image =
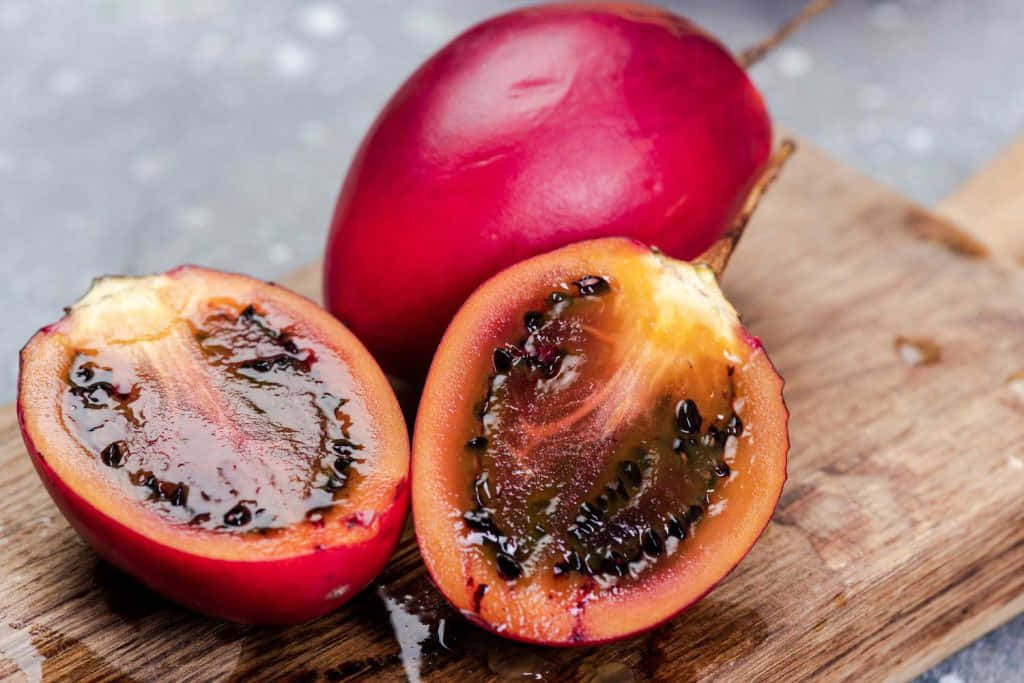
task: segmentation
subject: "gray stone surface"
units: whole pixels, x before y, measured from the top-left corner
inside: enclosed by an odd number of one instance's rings
[[[338,185],[353,150],[377,109],[415,65],[459,30],[488,15],[524,3],[495,0],[358,0],[308,3],[231,0],[0,0],[0,268],[5,316],[0,331],[0,401],[13,400],[17,350],[35,329],[59,316],[60,308],[80,295],[97,273],[147,273],[190,261],[273,278],[319,256]],[[841,158],[926,204],[938,200],[1024,129],[1024,17],[1019,0],[905,0],[901,2],[844,1],[752,70],[778,122],[821,144]],[[943,683],[1023,680],[1024,618],[1019,618],[935,668],[919,680]],[[715,3],[693,1],[664,3],[697,19],[737,49],[753,42],[798,8],[801,0],[733,0]]]

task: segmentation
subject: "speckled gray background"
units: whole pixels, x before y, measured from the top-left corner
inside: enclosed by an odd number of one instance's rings
[[[0,0],[0,274],[3,278],[4,323],[0,328],[0,401],[13,400],[17,349],[36,328],[58,317],[61,307],[81,295],[96,274],[154,272],[187,261],[273,278],[319,256],[338,185],[356,144],[385,98],[422,59],[464,27],[485,16],[524,3],[496,0],[358,0],[302,3],[235,0]],[[752,70],[778,122],[926,205],[940,199],[1024,129],[1024,8],[1020,0],[905,0],[901,2],[843,1]],[[922,676],[921,681],[952,683],[1024,681],[1024,618],[1020,617]],[[738,47],[749,45],[797,9],[803,0],[665,1]]]

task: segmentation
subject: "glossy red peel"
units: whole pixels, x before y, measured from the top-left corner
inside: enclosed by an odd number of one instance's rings
[[[485,21],[456,38],[419,68],[390,100],[365,138],[343,184],[328,239],[324,269],[325,305],[361,338],[388,372],[410,379],[420,379],[450,318],[474,288],[504,267],[575,241],[617,235],[634,237],[680,259],[693,259],[727,230],[770,153],[771,125],[763,101],[743,69],[720,43],[687,20],[655,8],[635,4],[575,3],[525,8]]]

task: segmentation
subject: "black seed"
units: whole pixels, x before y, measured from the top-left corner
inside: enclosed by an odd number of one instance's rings
[[[696,433],[700,429],[702,422],[702,418],[695,402],[690,399],[686,399],[678,404],[676,410],[676,419],[679,427],[682,432],[688,434]]]
[[[739,417],[734,414],[730,419],[725,430],[728,435],[736,436],[737,437],[741,435],[743,431],[743,424]]]
[[[238,527],[246,525],[251,521],[252,517],[250,510],[243,504],[239,503],[224,514],[224,522],[229,526]]]
[[[681,539],[685,537],[686,533],[684,528],[678,519],[671,514],[666,521],[666,535]]]
[[[580,508],[581,513],[587,518],[599,522],[603,517],[603,511],[598,507],[587,502],[584,502]]]
[[[625,461],[620,464],[620,469],[623,473],[630,481],[635,486],[639,486],[643,480],[643,476],[639,467],[633,461]]]
[[[192,526],[204,523],[209,521],[211,517],[209,513],[201,513],[196,515],[189,521],[189,525]]]
[[[513,580],[522,575],[522,567],[514,558],[504,553],[497,553],[497,564],[500,575],[507,580]]]
[[[722,448],[727,438],[726,432],[721,431],[716,427],[712,425],[708,429],[707,433],[701,437],[702,443],[709,446],[713,446],[717,448]]]
[[[332,449],[336,454],[348,456],[352,454],[356,444],[346,439],[335,439],[332,443]]]
[[[333,474],[329,476],[327,483],[323,487],[326,492],[333,493],[343,488],[347,481],[347,476],[343,474]]]
[[[618,576],[622,576],[626,574],[628,570],[628,559],[625,555],[618,551],[612,551],[606,555],[603,565],[603,571],[607,574],[613,574]]]
[[[582,559],[578,552],[572,551],[565,559],[569,567],[575,571],[580,572],[584,570],[584,564]]]
[[[624,482],[623,482],[621,478],[616,480],[614,487],[614,491],[624,500],[629,500],[629,494]]]
[[[574,525],[584,536],[588,536],[594,533],[601,523],[597,522],[594,522],[581,515],[575,518]]]
[[[491,502],[491,492],[489,488],[488,481],[486,474],[484,474],[477,477],[474,482],[474,495],[476,503],[480,507],[485,507]]]
[[[555,291],[557,292],[552,292],[549,296],[549,302],[553,304],[557,304],[565,301],[567,297],[564,293]]]
[[[486,448],[488,441],[486,437],[480,436],[476,436],[471,439],[466,443],[467,447],[471,449],[478,450]]]
[[[120,440],[111,443],[101,451],[101,461],[106,465],[113,468],[117,468],[122,467],[129,454],[128,447],[125,441]]]
[[[698,521],[703,515],[703,508],[698,505],[692,505],[687,508],[685,515],[686,521],[692,523]]]
[[[729,476],[730,472],[730,468],[727,464],[723,462],[715,465],[714,472],[716,476],[721,478]]]
[[[581,296],[591,296],[600,295],[606,293],[610,288],[608,281],[601,277],[589,275],[573,283],[579,288]]]
[[[253,308],[251,303],[249,305],[242,309],[242,318],[252,318],[256,313],[256,309]]]
[[[170,501],[173,506],[183,506],[187,503],[188,487],[183,484],[178,484],[169,498]]]
[[[291,338],[286,338],[282,344],[284,349],[289,353],[293,354],[297,354],[299,350],[295,342]]]
[[[493,521],[489,513],[485,511],[477,509],[468,511],[464,513],[463,518],[467,526],[478,531],[482,531],[486,532],[494,529]]]
[[[339,456],[334,460],[333,466],[336,471],[342,474],[346,474],[353,461],[351,457],[347,456]]]
[[[596,502],[597,507],[602,511],[607,511],[609,504],[609,500],[606,494],[602,493],[597,497]]]
[[[501,373],[508,372],[512,367],[513,361],[513,357],[511,353],[508,349],[499,347],[494,350],[493,357],[493,365],[496,372]]]
[[[80,367],[79,367],[75,374],[78,378],[85,382],[90,382],[94,377],[94,372],[88,363]]]
[[[527,331],[533,333],[540,329],[544,323],[544,317],[542,313],[536,311],[532,311],[525,314],[524,319],[524,323]]]
[[[643,550],[648,554],[652,556],[659,556],[663,551],[663,543],[659,534],[651,528],[642,534],[641,539]]]
[[[630,562],[637,562],[641,560],[645,557],[645,553],[642,547],[638,544],[633,550],[632,554],[628,557]]]
[[[254,370],[261,373],[270,371],[272,368],[271,362],[265,359],[258,359],[249,363],[249,367]]]
[[[553,572],[554,576],[560,576],[568,572],[570,568],[566,563],[556,563],[553,567]]]
[[[571,525],[568,530],[571,535],[579,541],[583,541],[586,539],[587,535],[579,526],[575,525]]]

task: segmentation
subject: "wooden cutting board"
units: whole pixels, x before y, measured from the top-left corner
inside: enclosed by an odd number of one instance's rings
[[[409,533],[381,581],[336,614],[285,630],[218,623],[166,603],[102,562],[73,534],[42,489],[23,450],[12,407],[0,410],[0,675],[22,672],[46,678],[239,679],[295,677],[304,680],[401,680],[407,670],[433,680],[478,680],[535,674],[555,680],[869,680],[909,678],[1024,609],[1024,385],[1008,381],[1024,368],[1024,274],[1005,259],[988,257],[982,242],[805,144],[765,200],[725,277],[725,289],[785,376],[792,432],[790,478],[772,523],[746,560],[714,593],[685,614],[652,634],[601,648],[556,650],[515,645],[480,632],[446,611],[425,576]],[[998,203],[993,186],[1015,194],[1021,175],[979,183],[943,207],[951,215],[975,202]],[[922,338],[939,346],[942,358],[933,364],[909,365],[893,345],[898,336]],[[289,283],[310,296],[318,293],[318,268],[297,273]],[[998,234],[979,231],[979,239],[1000,245]]]

